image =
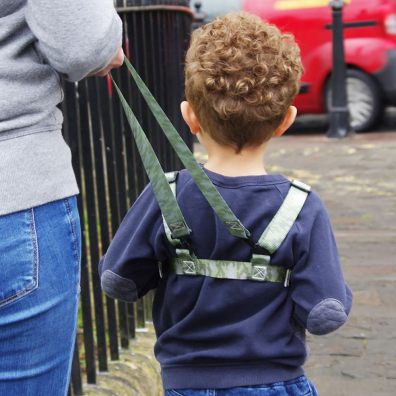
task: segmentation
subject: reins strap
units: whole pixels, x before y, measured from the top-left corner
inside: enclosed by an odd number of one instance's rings
[[[292,183],[284,201],[274,217],[269,224],[258,241],[258,245],[266,250],[272,255],[280,246],[289,232],[302,209],[311,188],[307,185],[295,179]]]
[[[225,225],[233,236],[245,239],[249,239],[250,233],[242,224],[229,207],[203,170],[196,161],[191,152],[149,90],[132,65],[126,57],[125,62],[137,86],[153,114],[179,158],[206,199],[215,212]]]
[[[164,173],[167,180],[171,190],[174,197],[176,197],[176,179],[178,174],[179,173],[175,171],[173,172]],[[166,220],[164,216],[162,216],[164,228],[165,230],[166,236],[169,242],[174,246],[180,246],[181,242],[179,239],[172,238],[172,234]]]
[[[122,105],[127,119],[133,133],[137,147],[153,189],[157,201],[171,233],[172,238],[178,238],[187,237],[191,232],[186,223],[176,199],[172,193],[171,189],[156,155],[136,117],[128,104],[119,88],[112,77],[111,78],[113,83],[119,96]]]

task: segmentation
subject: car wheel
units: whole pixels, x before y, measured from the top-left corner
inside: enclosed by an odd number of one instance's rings
[[[380,89],[374,79],[370,76],[362,71],[354,69],[347,69],[347,85],[348,105],[350,117],[350,121],[351,129],[357,132],[367,131],[376,126],[383,114],[384,110]],[[326,107],[329,113],[331,100],[331,77],[326,85]]]

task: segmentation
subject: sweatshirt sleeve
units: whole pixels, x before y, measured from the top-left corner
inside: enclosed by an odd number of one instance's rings
[[[159,262],[163,261],[171,255],[166,239],[161,213],[150,184],[143,192],[126,215],[115,235],[105,255],[99,263],[99,272],[103,291],[110,297],[132,302],[143,296],[150,290],[156,288],[160,279]]]
[[[58,72],[65,75],[70,81],[79,81],[93,71],[98,71],[106,67],[115,55],[122,42],[122,23],[115,10],[112,0],[27,0],[26,19],[29,27],[37,39],[37,47],[48,63]]]
[[[312,191],[308,199],[312,202],[308,205],[311,210],[301,211],[301,216],[306,218],[303,223],[307,223],[307,218],[311,218],[311,229],[306,232],[300,232],[298,241],[296,241],[297,261],[293,269],[290,282],[291,294],[294,304],[294,316],[297,321],[312,334],[321,335],[334,331],[346,322],[352,303],[352,294],[350,289],[344,281],[335,240],[330,222],[326,211],[322,203]]]

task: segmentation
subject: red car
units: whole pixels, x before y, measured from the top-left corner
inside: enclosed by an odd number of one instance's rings
[[[381,118],[386,104],[396,104],[396,0],[346,0],[343,12],[344,22],[347,27],[344,31],[345,45],[345,55],[347,66],[347,86],[351,125],[357,132],[371,129]],[[305,72],[302,78],[302,89],[295,102],[300,114],[309,113],[323,113],[327,111],[332,67],[332,34],[330,28],[332,18],[329,0],[246,0],[241,3],[243,9],[275,24],[282,30],[293,33],[301,49]]]
[[[357,131],[368,130],[375,126],[382,116],[386,105],[396,105],[396,0],[345,0],[343,15],[346,28],[344,32],[347,69],[347,87],[351,126]],[[210,19],[231,10],[246,10],[278,26],[281,30],[293,33],[301,49],[305,72],[302,79],[302,89],[295,102],[300,114],[327,112],[331,86],[330,81],[332,66],[332,34],[331,29],[332,15],[328,0],[208,0],[202,2],[202,11],[207,13]]]

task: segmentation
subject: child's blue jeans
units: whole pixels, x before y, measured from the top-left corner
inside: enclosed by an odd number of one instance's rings
[[[0,216],[0,396],[66,396],[76,329],[80,270],[80,242],[81,238],[79,218],[75,196],[7,215]]]
[[[164,396],[317,396],[318,394],[312,383],[304,376],[301,376],[296,379],[288,381],[275,383],[267,385],[260,385],[244,387],[240,387],[225,389],[200,389],[167,390]]]

